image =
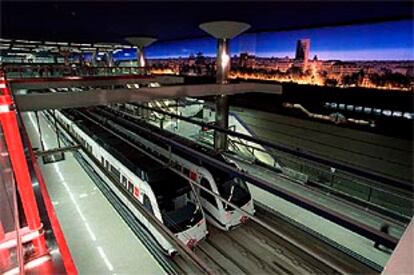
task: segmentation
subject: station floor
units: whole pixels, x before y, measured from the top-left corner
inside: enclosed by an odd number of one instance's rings
[[[68,245],[79,274],[166,274],[163,270],[109,203],[71,153],[67,152],[65,156],[66,160],[50,164],[43,164],[40,158],[38,161],[49,193]],[[23,113],[23,119],[33,148],[40,147],[39,135],[34,113]],[[42,115],[39,114],[41,128],[45,149],[51,149],[56,147],[57,142],[55,133]]]

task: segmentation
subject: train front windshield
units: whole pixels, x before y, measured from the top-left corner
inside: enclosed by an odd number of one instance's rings
[[[226,173],[220,171],[215,173],[215,181],[218,187],[218,191],[223,198],[233,203],[238,207],[242,207],[248,203],[251,199],[251,195],[245,181],[236,176],[233,176]],[[226,210],[230,211],[230,210],[234,209],[230,206],[226,204]]]
[[[198,205],[196,201],[195,195],[189,183],[179,176],[171,175],[166,179],[151,186],[156,194],[157,199],[164,223],[173,233],[176,233],[184,231],[200,222],[203,218],[202,210]]]
[[[182,232],[192,227],[198,223],[203,217],[200,207],[191,201],[187,201],[186,204],[178,208],[168,209],[161,209],[163,219],[166,226],[174,233]]]

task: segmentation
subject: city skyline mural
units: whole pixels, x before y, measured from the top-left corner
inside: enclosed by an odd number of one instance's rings
[[[311,56],[317,55],[319,59],[328,60],[358,61],[363,60],[414,60],[413,48],[414,44],[413,28],[414,20],[402,20],[381,23],[319,28],[293,31],[271,32],[266,32],[240,35],[231,41],[231,55],[237,55],[245,52],[262,57],[294,57],[297,40],[306,38],[312,40]],[[205,56],[214,57],[216,53],[216,42],[214,38],[208,37],[204,38],[155,43],[146,50],[147,58],[152,59],[187,57],[191,54],[202,52]]]
[[[277,32],[248,33],[235,38],[231,41],[230,48],[232,63],[231,78],[283,82],[324,86],[351,87],[361,87],[396,90],[412,91],[414,80],[414,47],[413,20],[400,20],[380,23]],[[174,41],[156,43],[145,51],[148,61],[152,73],[190,75],[213,76],[215,72],[215,59],[217,43],[214,38],[207,37],[198,39]],[[119,59],[129,59],[134,58],[135,53],[125,51],[117,54]]]

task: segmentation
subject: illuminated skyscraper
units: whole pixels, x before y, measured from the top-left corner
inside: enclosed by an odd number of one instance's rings
[[[248,58],[248,53],[240,53],[239,63],[239,67],[246,67],[247,62]]]
[[[301,39],[297,41],[296,54],[295,59],[297,60],[301,60],[306,61],[309,59],[310,43],[310,39]]]
[[[301,39],[297,41],[297,45],[296,50],[295,60],[300,62],[301,63],[301,67],[305,70],[307,68],[308,58],[309,60],[310,44],[310,39]]]

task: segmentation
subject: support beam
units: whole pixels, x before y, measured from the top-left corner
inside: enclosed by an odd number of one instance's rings
[[[73,108],[112,104],[117,103],[141,103],[155,100],[171,98],[171,99],[185,97],[196,97],[218,95],[227,95],[251,92],[282,94],[282,89],[281,85],[253,83],[241,83],[235,84],[221,85],[217,84],[197,85],[168,86],[156,88],[122,89],[97,89],[89,91],[58,93],[44,93],[16,94],[15,97],[17,106],[20,111],[30,111],[50,109]]]
[[[165,85],[180,84],[184,83],[184,78],[176,76],[148,76],[125,74],[126,75],[103,76],[72,76],[64,77],[42,78],[14,78],[9,79],[12,90],[25,89],[29,90],[34,89],[60,88],[81,87],[111,86],[114,85],[125,85],[129,83],[146,84],[153,82],[157,82]]]
[[[230,40],[226,38],[219,38],[217,44],[217,48],[216,75],[216,82],[219,84],[227,84],[231,67],[230,46]]]
[[[215,100],[216,106],[216,111],[215,115],[216,123],[217,126],[228,130],[229,105],[228,102],[228,95],[221,94],[217,96],[216,97],[216,102]],[[216,131],[214,133],[214,146],[216,150],[221,151],[225,150],[227,147],[227,136],[225,133]]]
[[[137,48],[137,63],[138,67],[145,67],[146,65],[144,49],[142,48]]]
[[[216,65],[217,69],[216,78],[216,82],[219,84],[227,84],[231,65],[229,51],[229,39],[223,38],[218,39]],[[216,96],[215,103],[215,115],[216,125],[224,129],[228,129],[228,117],[229,113],[228,96],[223,94]],[[227,136],[225,133],[214,131],[214,146],[217,151],[225,151],[227,148]]]
[[[114,64],[113,55],[112,51],[109,51],[106,53],[107,57],[107,66],[110,67],[114,67]]]
[[[132,45],[137,47],[137,63],[138,67],[140,67],[144,68],[146,65],[144,48],[155,42],[157,40],[156,38],[148,37],[127,37],[126,40],[127,41]]]
[[[97,65],[97,61],[98,51],[96,50],[92,52],[92,56],[91,63],[93,67],[96,67]]]
[[[217,21],[201,24],[199,27],[206,32],[218,39],[216,65],[216,82],[219,84],[228,84],[228,80],[231,66],[230,45],[230,40],[251,27],[248,24],[239,22],[223,21]],[[229,108],[227,95],[221,94],[216,97],[216,125],[225,129],[228,129],[228,120]],[[227,151],[227,135],[224,133],[215,131],[214,136],[214,146],[217,151]]]

